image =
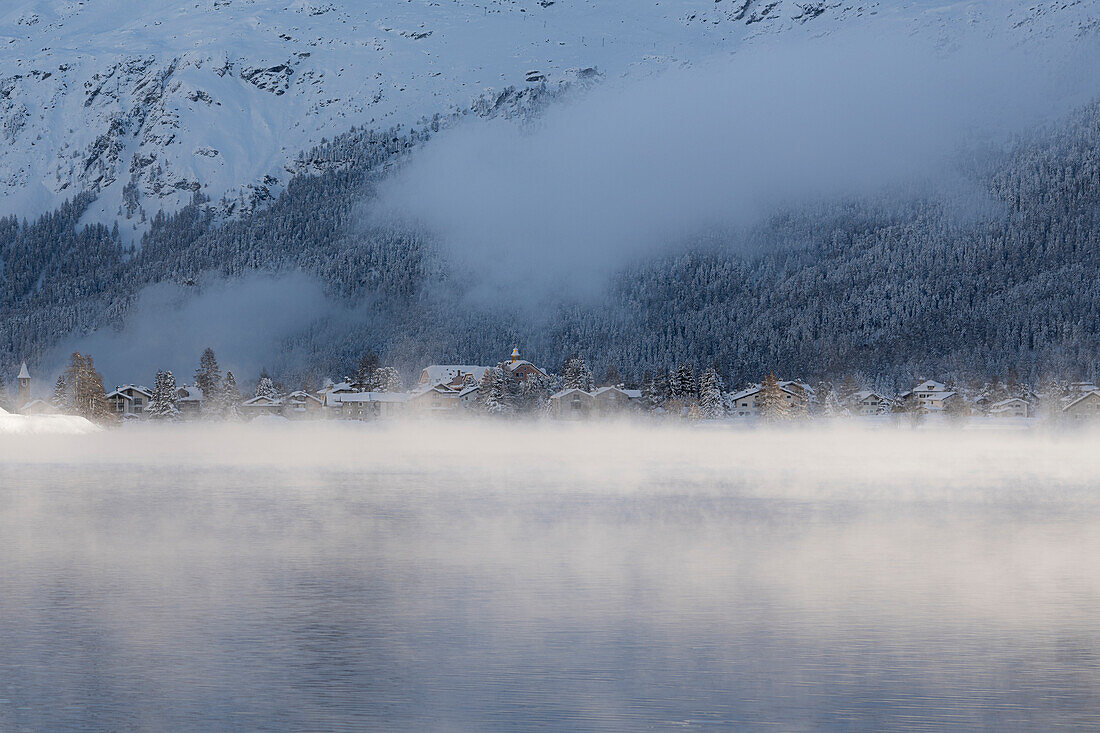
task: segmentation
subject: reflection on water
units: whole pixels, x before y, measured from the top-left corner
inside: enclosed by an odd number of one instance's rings
[[[106,442],[63,464],[4,455],[0,468],[0,730],[212,730],[761,729],[1078,730],[1100,727],[1100,501],[1090,476],[1027,477],[980,491],[874,493],[868,485],[891,485],[886,473],[866,474],[868,486],[783,489],[808,477],[776,468],[775,487],[762,491],[758,471],[741,476],[724,462],[708,475],[685,469],[683,482],[649,470],[606,481],[564,466],[558,478],[524,463],[499,463],[480,452],[463,467],[426,457],[405,469],[373,459],[341,465],[295,456],[280,464],[112,459]],[[798,470],[829,473],[818,457]],[[717,439],[741,444],[765,438],[729,435]],[[95,440],[129,443],[118,433]]]

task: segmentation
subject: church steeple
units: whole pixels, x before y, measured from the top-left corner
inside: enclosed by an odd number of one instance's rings
[[[17,378],[17,392],[15,404],[16,411],[21,410],[23,406],[30,402],[30,390],[31,376],[24,360]]]
[[[520,352],[516,346],[511,353],[511,364],[517,362],[520,358]]]

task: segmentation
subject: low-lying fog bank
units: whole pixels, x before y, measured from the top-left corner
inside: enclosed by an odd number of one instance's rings
[[[457,421],[377,424],[320,423],[139,425],[82,436],[5,436],[0,449],[0,730],[471,730],[534,728],[553,730],[899,730],[1082,730],[1095,728],[1100,649],[1095,609],[1100,595],[1100,459],[1095,432],[996,431],[812,426],[782,430],[654,424],[537,424]]]
[[[821,423],[790,428],[744,428],[719,425],[680,425],[636,423],[512,424],[484,421],[384,423],[312,423],[139,425],[89,435],[7,436],[0,442],[0,464],[106,465],[192,468],[233,467],[312,473],[345,471],[377,475],[477,478],[478,486],[518,491],[549,489],[568,492],[574,486],[611,492],[718,492],[802,494],[826,491],[927,495],[956,489],[1014,491],[1037,498],[1056,486],[1100,489],[1100,433],[1093,429],[1013,431],[945,428],[871,427]],[[462,485],[429,481],[424,486]]]

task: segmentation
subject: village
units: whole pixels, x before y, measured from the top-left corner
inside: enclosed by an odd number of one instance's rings
[[[449,417],[487,415],[575,420],[633,416],[753,423],[853,417],[869,422],[957,421],[984,418],[1019,422],[1100,420],[1100,390],[1094,382],[1049,382],[1038,392],[1014,379],[964,387],[928,379],[897,395],[866,388],[850,378],[838,384],[782,380],[771,374],[738,390],[726,390],[713,366],[698,376],[685,364],[655,376],[647,372],[639,384],[627,384],[612,367],[604,380],[596,381],[582,356],[569,357],[557,375],[523,358],[516,347],[507,358],[495,365],[432,364],[422,369],[413,387],[406,389],[397,368],[380,365],[373,355],[364,356],[353,376],[288,390],[262,372],[252,395],[242,395],[231,370],[222,375],[213,350],[203,352],[192,383],[178,385],[172,372],[158,371],[152,388],[135,382],[106,389],[90,355],[74,353],[66,370],[56,381],[51,398],[37,397],[33,377],[24,361],[15,379],[16,394],[9,400],[0,381],[0,411],[9,408],[21,415],[78,415],[101,424],[137,421],[181,421],[205,419],[254,420],[387,420],[405,417]]]

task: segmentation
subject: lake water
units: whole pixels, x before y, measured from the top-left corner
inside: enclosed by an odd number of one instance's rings
[[[1100,479],[1095,434],[1072,436],[778,433],[622,428],[564,430],[452,426],[385,430],[298,427],[234,433],[182,428],[0,442],[0,731],[424,730],[1083,730],[1100,728]]]

